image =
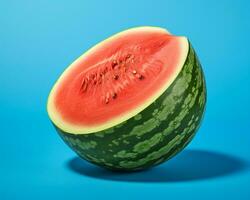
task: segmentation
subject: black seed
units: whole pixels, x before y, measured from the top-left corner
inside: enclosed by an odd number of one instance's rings
[[[88,87],[87,83],[83,83],[81,87],[81,88],[84,93],[87,89],[87,85]]]
[[[109,99],[110,98],[106,97],[105,102],[107,105],[109,103]]]
[[[136,74],[136,78],[137,78],[141,80],[145,78],[140,74]]]
[[[118,95],[114,92],[112,95],[112,97],[114,100],[117,96]]]
[[[113,79],[116,80],[120,77],[116,74],[116,75],[113,76]]]
[[[82,83],[81,84],[81,91],[85,92],[87,88],[87,83],[86,79],[83,79]]]

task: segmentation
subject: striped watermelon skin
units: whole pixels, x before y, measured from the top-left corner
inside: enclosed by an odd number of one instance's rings
[[[170,86],[157,100],[137,115],[120,124],[108,129],[94,133],[88,134],[76,135],[65,132],[54,125],[62,139],[82,158],[97,165],[113,170],[124,170],[128,171],[145,169],[159,164],[171,158],[187,146],[194,136],[199,126],[203,116],[206,102],[206,89],[204,75],[199,61],[192,47],[189,42],[189,52],[184,65],[174,82]]]

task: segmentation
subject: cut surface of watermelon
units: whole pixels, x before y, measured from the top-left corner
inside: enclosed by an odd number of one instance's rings
[[[80,134],[85,134],[100,131],[114,126],[136,115],[146,108],[162,95],[176,78],[184,65],[189,49],[188,40],[184,37],[180,37],[174,36],[164,29],[153,27],[141,27],[130,29],[119,33],[109,38],[95,46],[85,53],[67,68],[55,84],[48,98],[48,113],[54,124],[63,130],[69,133]]]

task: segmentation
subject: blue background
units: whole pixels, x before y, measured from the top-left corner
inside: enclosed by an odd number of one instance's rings
[[[250,91],[249,67],[250,59],[249,47],[250,43],[249,35],[250,29],[250,5],[249,1],[214,0],[206,1],[191,0],[185,1],[138,1],[130,0],[124,1],[42,0],[0,0],[0,123],[1,127],[0,152],[0,199],[87,199],[107,199],[111,200],[128,199],[211,199],[215,198],[224,199],[250,199],[249,185],[250,181],[249,163],[250,157],[249,113]],[[165,27],[175,34],[187,36],[195,48],[201,61],[206,77],[208,92],[208,98],[206,114],[202,125],[196,137],[186,150],[170,161],[149,171],[127,174],[111,173],[93,166],[77,158],[75,154],[61,141],[51,124],[46,113],[46,102],[48,94],[53,84],[63,70],[76,58],[94,44],[119,31],[139,25],[149,25]]]

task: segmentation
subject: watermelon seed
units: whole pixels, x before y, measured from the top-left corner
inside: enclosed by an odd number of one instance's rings
[[[87,88],[87,84],[85,80],[82,82],[81,88],[83,92],[85,92]]]
[[[106,97],[105,102],[107,105],[109,102],[109,97]]]
[[[144,77],[140,74],[136,74],[136,76],[135,74],[136,78],[140,79],[141,81]]]
[[[96,84],[97,82],[97,74],[94,74],[93,79],[93,83]]]
[[[112,97],[114,100],[117,96],[118,95],[114,92],[112,95]]]
[[[118,80],[119,76],[117,74],[113,76],[114,81],[115,80]]]

